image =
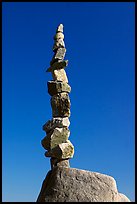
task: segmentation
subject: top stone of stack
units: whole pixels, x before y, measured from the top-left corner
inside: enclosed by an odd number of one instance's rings
[[[63,28],[63,24],[61,24],[57,27],[56,32],[56,33],[54,37],[55,42],[53,46],[53,50],[54,52],[59,48],[65,48],[65,44],[63,40],[64,40]]]
[[[57,28],[56,33],[61,32],[63,33],[63,24],[60,24]]]

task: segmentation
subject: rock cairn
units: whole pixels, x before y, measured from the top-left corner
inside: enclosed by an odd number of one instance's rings
[[[68,79],[66,74],[65,69],[68,64],[68,60],[64,60],[66,50],[64,41],[63,26],[61,23],[56,29],[56,33],[54,37],[54,41],[53,50],[54,54],[52,59],[50,63],[50,67],[47,70],[47,72],[51,72],[53,80],[47,82],[48,90],[49,95],[51,96],[51,101],[50,99],[52,111],[52,119],[47,121],[43,126],[43,130],[46,132],[46,136],[42,139],[41,143],[43,147],[48,151],[44,152],[46,157],[51,157],[50,162],[51,160],[51,169],[52,169],[56,166],[62,166],[69,167],[69,159],[73,157],[74,153],[74,147],[70,141],[68,139],[70,135],[70,131],[68,127],[69,127],[70,123],[69,119],[70,115],[70,101],[69,94],[71,90],[71,88],[69,84],[68,83]]]

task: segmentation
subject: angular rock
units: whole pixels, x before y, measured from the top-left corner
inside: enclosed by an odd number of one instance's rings
[[[62,47],[65,48],[65,44],[63,40],[64,39],[59,39],[61,38],[57,39],[56,39],[53,46],[53,51],[55,52],[57,49]]]
[[[58,61],[52,64],[52,66],[47,69],[46,72],[52,72],[52,71],[64,68],[67,66],[68,66],[68,60],[64,60],[62,61]]]
[[[52,73],[53,80],[62,81],[68,83],[68,79],[66,73],[64,69],[60,69],[58,70],[54,70],[50,73]]]
[[[47,132],[45,133],[49,133],[49,132],[57,127],[69,127],[70,123],[69,118],[67,117],[62,118],[60,117],[55,117],[57,118],[52,118],[52,120],[48,120],[43,126],[43,130]]]
[[[70,123],[69,118],[67,117],[62,118],[58,117],[56,118],[51,119],[54,121],[52,122],[58,126],[56,127],[69,127]]]
[[[52,158],[50,159],[51,169],[53,169],[53,168],[58,166],[58,167],[62,166],[63,167],[70,167],[69,162],[69,160],[67,159],[59,160],[61,159]]]
[[[53,169],[49,171],[44,181],[43,182],[42,187],[36,202],[130,202],[130,200],[124,195],[118,192],[115,179],[112,177],[104,174],[82,170],[74,168],[60,167],[54,167]]]
[[[73,157],[74,153],[74,147],[70,141],[68,140],[65,141],[67,142],[61,143],[60,144],[56,146],[52,149],[46,152],[45,155],[47,157],[53,157],[59,159],[68,159]]]
[[[63,24],[61,24],[57,27],[56,34],[58,32],[62,32],[63,34]]]
[[[44,137],[44,138],[41,142],[42,146],[47,150],[51,150],[55,147],[61,143],[63,143],[67,141],[70,135],[70,130],[66,127],[62,127],[64,128],[56,128],[51,132],[48,133],[46,137]]]
[[[53,63],[57,62],[58,60],[62,61],[64,59],[66,51],[66,48],[58,48],[53,57],[50,63],[50,64],[52,67]]]
[[[69,93],[71,90],[71,88],[68,83],[64,82],[56,81],[48,81],[47,85],[48,87],[48,93],[52,96],[57,94],[58,93],[65,92]]]
[[[64,34],[61,32],[57,32],[53,39],[55,40],[60,39],[64,39]]]
[[[59,93],[59,94],[52,96],[51,99],[52,115],[54,117],[70,117],[70,102],[69,95],[66,93]]]

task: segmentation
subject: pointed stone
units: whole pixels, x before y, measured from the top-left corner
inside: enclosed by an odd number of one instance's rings
[[[48,122],[43,125],[43,130],[47,132],[45,133],[49,133],[49,132],[57,127],[69,127],[70,123],[69,118],[67,117],[62,118],[60,117],[55,117],[57,118],[52,118],[52,120],[46,121]]]
[[[51,134],[51,132],[45,137],[44,138],[41,142],[42,145],[45,149],[50,150],[52,149],[61,143],[66,142],[68,139],[70,135],[70,130],[66,127],[62,127],[64,128],[55,128],[52,132]]]
[[[59,93],[59,94],[52,96],[51,99],[52,115],[54,117],[70,117],[70,102],[69,95],[66,93]]]
[[[70,141],[68,139],[67,141],[58,145],[54,148],[51,150],[46,152],[45,155],[47,157],[53,157],[59,159],[68,159],[73,157],[74,153],[74,147]]]
[[[60,24],[57,28],[56,32],[62,32],[63,34],[63,24]]]

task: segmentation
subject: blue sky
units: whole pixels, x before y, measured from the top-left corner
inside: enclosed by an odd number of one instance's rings
[[[47,91],[47,81],[52,79],[51,74],[44,71],[48,68],[53,55],[52,47],[54,42],[53,37],[57,27],[61,22],[64,26],[65,43],[67,51],[65,58],[69,60],[69,64],[66,70],[70,85],[72,89],[70,94],[71,106],[70,128],[71,134],[69,138],[75,148],[74,158],[70,160],[71,167],[97,172],[109,175],[115,178],[119,192],[124,193],[130,200],[134,201],[135,194],[134,185],[135,175],[134,154],[135,150],[134,146],[135,136],[135,86],[135,50],[135,32],[134,27],[135,3],[116,3],[68,2],[25,2],[27,3],[19,2],[6,3],[2,3],[2,148],[2,197],[3,201],[22,202],[35,202],[40,191],[42,183],[47,173],[50,169],[50,160],[44,156],[45,151],[41,145],[41,141],[44,137],[45,133],[42,129],[43,124],[52,117],[52,113],[50,103],[50,97]]]

